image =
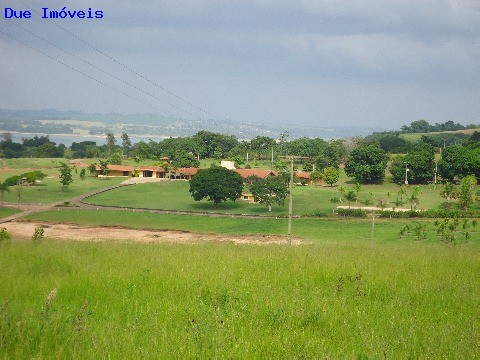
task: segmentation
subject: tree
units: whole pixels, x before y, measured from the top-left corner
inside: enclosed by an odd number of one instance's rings
[[[121,153],[119,152],[114,152],[107,161],[111,164],[117,165],[121,165],[122,163],[123,158]]]
[[[312,172],[313,170],[313,163],[310,161],[305,161],[302,167],[303,171],[308,172]]]
[[[85,180],[86,176],[86,169],[84,168],[82,168],[79,175],[81,180]]]
[[[405,180],[405,171],[406,165],[405,156],[403,155],[397,155],[393,157],[391,162],[389,166],[389,170],[392,175],[393,182],[394,182],[398,184],[403,184]]]
[[[9,142],[9,143],[13,142],[13,140],[12,133],[8,132],[4,132],[1,134],[1,138],[2,137],[4,142]]]
[[[121,136],[122,142],[122,147],[123,155],[128,155],[130,149],[132,145],[129,137],[127,133],[125,132],[123,132]]]
[[[287,181],[286,183],[281,177],[269,176],[263,179],[259,179],[251,184],[249,188],[253,195],[255,200],[260,203],[268,206],[268,211],[271,212],[271,207],[273,203],[277,203],[278,205],[283,206],[286,198],[289,193]]]
[[[106,138],[106,146],[108,151],[108,155],[110,156],[113,155],[114,150],[116,145],[116,141],[115,137],[113,133],[107,133]]]
[[[243,188],[243,180],[239,174],[231,170],[221,167],[215,167],[201,170],[190,180],[190,192],[195,201],[199,201],[205,198],[214,202],[215,208],[220,202],[230,200],[234,201],[241,196]]]
[[[96,164],[95,163],[91,163],[88,167],[88,169],[90,173],[91,176],[95,176],[95,178],[98,174],[96,167]]]
[[[264,136],[257,136],[257,137],[251,140],[251,149],[255,151],[257,154],[257,159],[260,160],[263,154],[265,157],[270,150],[275,146],[275,140],[271,138]]]
[[[59,175],[60,181],[62,185],[62,190],[64,190],[73,182],[72,171],[72,167],[65,163],[61,163],[60,166],[59,171]]]
[[[9,187],[6,183],[7,182],[0,182],[0,188],[1,202],[1,206],[3,206],[3,201],[5,191],[6,192],[10,192]]]
[[[401,127],[402,132],[411,133],[420,133],[429,132],[435,129],[425,120],[417,120],[412,122],[411,123],[409,127],[405,125]]]
[[[387,158],[385,152],[376,144],[363,144],[352,151],[347,160],[345,166],[345,171],[348,176],[355,178],[357,182],[364,184],[369,183],[378,183],[384,180]]]
[[[455,177],[462,178],[469,175],[480,176],[480,148],[459,146],[447,146],[442,153],[442,158],[438,163],[439,174],[446,180],[453,181]]]
[[[420,143],[402,159],[407,164],[409,169],[408,180],[410,184],[423,184],[433,179],[435,166],[434,157],[434,147],[426,143]],[[393,172],[392,175],[398,184],[404,177],[404,173],[405,169],[401,167],[399,172]]]
[[[105,161],[99,160],[99,163],[100,171],[99,171],[101,175],[105,176],[107,175],[109,171],[108,166],[108,161]]]
[[[227,135],[205,131],[200,131],[190,138],[184,138],[183,142],[188,142],[188,145],[182,143],[182,148],[187,151],[193,151],[201,155],[203,158],[208,157],[213,157],[214,153],[218,156],[225,157],[227,153],[238,145],[237,139],[231,135]],[[165,141],[162,141],[162,146]]]
[[[415,186],[413,187],[412,188],[412,192],[409,198],[408,197],[408,202],[409,202],[411,207],[411,211],[414,211],[419,204],[420,199],[419,198],[420,190],[419,186]]]
[[[174,168],[179,168],[183,167],[186,168],[195,167],[199,167],[200,164],[196,157],[191,153],[189,153],[185,151],[180,151],[176,153],[175,153],[173,157],[172,158],[172,164]]]
[[[312,181],[313,185],[318,185],[323,178],[323,173],[317,170],[314,170],[310,175],[310,180]]]
[[[470,175],[465,177],[461,180],[460,187],[458,194],[460,205],[463,210],[467,210],[474,201],[475,194],[474,190],[477,183],[477,179],[474,176]]]
[[[451,182],[446,182],[443,187],[440,193],[440,195],[446,199],[447,201],[448,204],[452,198],[453,200],[456,196],[456,192],[454,186]]]
[[[325,182],[326,183],[332,187],[333,185],[334,184],[338,182],[339,178],[339,170],[336,168],[331,166],[326,168],[325,167],[323,174],[323,178]]]
[[[351,189],[352,190],[348,190],[344,195],[345,198],[348,202],[349,209],[352,201],[353,202],[357,200],[358,199],[357,192],[355,190]]]

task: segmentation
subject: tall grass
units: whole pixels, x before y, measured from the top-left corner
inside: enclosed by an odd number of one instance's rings
[[[433,244],[406,243],[381,245],[367,242],[318,244],[298,247],[274,246],[243,246],[227,244],[182,245],[123,243],[87,243],[44,241],[38,244],[14,241],[0,246],[0,356],[5,358],[62,357],[98,358],[159,357],[285,358],[356,357],[389,357],[474,358],[479,355],[478,310],[480,258],[477,248],[469,246],[449,247]]]

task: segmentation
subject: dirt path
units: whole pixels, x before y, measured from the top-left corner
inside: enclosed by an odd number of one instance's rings
[[[179,231],[143,230],[113,227],[89,227],[70,224],[57,224],[41,222],[24,222],[12,221],[1,225],[10,233],[13,238],[23,240],[30,240],[36,227],[43,227],[45,239],[73,240],[82,241],[133,241],[137,242],[174,243],[194,243],[217,242],[225,243],[266,245],[271,244],[287,244],[287,236],[267,235],[258,234],[252,235],[232,235],[195,233]],[[306,242],[299,238],[292,238],[292,245],[299,245]]]

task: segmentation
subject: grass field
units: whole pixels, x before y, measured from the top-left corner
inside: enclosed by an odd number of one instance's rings
[[[327,243],[295,247],[279,246],[246,246],[226,244],[185,245],[122,243],[82,243],[43,240],[40,244],[14,241],[0,245],[0,357],[5,358],[206,358],[454,358],[474,358],[479,356],[478,310],[480,259],[478,248],[466,245],[456,247],[412,242],[382,244],[363,242]]]
[[[262,234],[287,235],[287,219],[281,218],[277,219],[253,218],[191,216],[128,211],[60,209],[56,211],[50,211],[33,214],[25,217],[26,220],[71,223],[92,226],[112,226],[136,229],[173,230],[188,231],[198,233],[242,234]],[[313,242],[341,242],[371,240],[371,219],[365,219],[339,218],[311,219],[305,218],[293,219],[292,235]],[[414,241],[414,236],[408,236],[404,239],[399,239],[399,232],[404,225],[413,224],[412,220],[406,219],[375,219],[374,238],[376,242],[409,242]],[[415,223],[426,225],[427,237],[424,242],[438,242],[439,238],[435,234],[433,220],[419,220]],[[480,234],[478,230],[471,232],[470,243],[480,247]],[[463,237],[458,232],[457,237],[459,241]]]
[[[408,141],[413,142],[419,142],[421,139],[423,135],[427,135],[450,134],[463,134],[472,135],[475,131],[479,131],[479,130],[478,126],[476,129],[469,129],[453,131],[434,132],[424,133],[406,133],[400,134],[400,137]]]
[[[209,212],[223,212],[241,214],[288,215],[288,207],[275,205],[271,208],[273,213],[269,214],[265,205],[245,203],[241,201],[223,203],[214,209],[212,202],[206,201],[195,202],[188,191],[189,187],[188,182],[178,181],[165,181],[165,182],[141,184],[117,189],[97,195],[86,200],[87,202],[98,205],[117,206],[123,206],[139,208]],[[310,214],[318,211],[325,214],[331,213],[338,204],[333,204],[329,200],[334,197],[342,197],[337,187],[295,186],[294,191],[294,215]],[[359,197],[363,199],[370,197],[369,193],[373,193],[373,200],[375,205],[380,197],[391,202],[395,200],[400,187],[389,182],[382,185],[364,185]],[[438,208],[444,199],[439,196],[439,186],[436,192],[432,187],[422,185],[419,209]],[[351,184],[342,183],[348,188],[352,188]],[[362,206],[359,202],[351,205]],[[348,205],[345,201],[340,205]],[[408,203],[403,206],[408,208]]]
[[[271,245],[262,246],[221,243],[177,244],[170,243],[96,242],[59,241],[46,238],[38,242],[14,240],[0,242],[0,358],[317,358],[478,358],[480,353],[478,300],[480,296],[480,235],[478,227],[464,243],[458,230],[456,245],[442,243],[434,230],[434,220],[376,219],[373,240],[371,219],[333,218],[293,218],[292,235],[307,241],[301,246]],[[27,216],[25,220],[140,229],[189,231],[194,233],[287,235],[287,220],[283,218],[189,216],[135,211],[95,210],[60,208]],[[167,181],[120,188],[89,199],[97,204],[213,212],[212,203],[193,201],[188,192],[188,182]],[[124,179],[76,179],[67,192],[61,192],[54,161],[39,161],[32,165],[49,174],[42,198],[37,187],[22,188],[25,202],[50,202],[72,197],[119,182]],[[334,205],[327,200],[340,194],[334,188],[296,187],[294,191],[294,207],[296,215],[312,211],[330,212]],[[256,214],[268,214],[264,206],[236,202],[221,204],[221,211]],[[441,202],[438,192],[423,186],[420,207],[436,207]],[[417,223],[425,226],[427,237],[420,242],[414,235],[399,236],[400,228]],[[365,186],[362,195],[372,191],[378,197],[399,191],[396,185],[386,183],[381,186]],[[9,175],[29,167],[26,162],[10,164]],[[342,173],[341,186],[353,186]],[[274,207],[274,214],[285,214],[285,208]]]
[[[39,170],[47,174],[47,178],[42,181],[41,185],[31,186],[18,186],[10,187],[10,192],[6,192],[4,196],[4,201],[18,203],[18,191],[20,191],[20,203],[50,203],[58,201],[65,200],[122,182],[125,178],[95,178],[88,176],[85,180],[81,180],[79,176],[79,170],[72,172],[73,182],[64,192],[61,188],[58,167],[61,161],[65,162],[68,160],[62,159],[2,159],[0,162],[0,167],[3,167],[0,176],[0,182],[11,176],[16,175],[35,170]]]
[[[14,209],[2,207],[0,205],[0,218],[6,217],[14,214],[18,212],[19,211]]]

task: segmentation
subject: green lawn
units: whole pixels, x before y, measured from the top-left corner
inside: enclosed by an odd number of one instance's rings
[[[275,205],[272,208],[272,213],[268,214],[267,207],[261,204],[251,204],[238,200],[234,202],[225,202],[214,208],[213,203],[205,200],[199,202],[195,202],[188,191],[190,183],[182,181],[164,181],[164,182],[140,184],[117,189],[97,195],[86,200],[87,202],[98,205],[171,210],[206,212],[222,212],[238,214],[281,215],[288,215],[288,207]],[[295,186],[294,191],[294,215],[300,215],[311,214],[317,212],[328,214],[339,204],[332,204],[329,199],[342,196],[337,187],[307,186]],[[359,195],[360,199],[369,198],[372,192],[374,204],[381,198],[391,202],[395,200],[400,187],[389,182],[382,185],[364,185]],[[436,192],[430,186],[422,186],[419,209],[434,208],[439,206],[443,200],[439,195],[439,187]],[[348,189],[353,188],[352,184],[346,183],[342,184]],[[362,206],[359,202],[351,205]],[[343,205],[349,205],[344,201]],[[407,203],[403,206],[408,208]],[[285,203],[288,204],[288,197]]]
[[[0,357],[5,358],[371,358],[475,358],[479,356],[478,310],[480,261],[479,248],[468,245],[453,247],[439,244],[407,242],[393,243],[355,242],[356,236],[346,242],[326,243],[293,247],[279,245],[259,246],[224,244],[195,244],[84,243],[43,240],[40,244],[13,240],[0,246]]]
[[[88,176],[85,180],[81,180],[79,176],[79,169],[72,171],[73,179],[73,183],[63,192],[59,177],[58,165],[62,162],[66,162],[66,159],[0,159],[0,166],[4,168],[0,174],[0,182],[9,177],[31,171],[39,170],[47,174],[47,178],[42,181],[40,185],[32,186],[16,186],[10,187],[10,192],[5,192],[4,201],[17,203],[19,200],[18,196],[20,191],[20,203],[50,203],[58,201],[65,200],[88,193],[92,191],[117,184],[126,179],[122,178],[95,178]]]
[[[0,205],[0,218],[7,217],[19,212],[18,210],[9,208],[1,207]]]

